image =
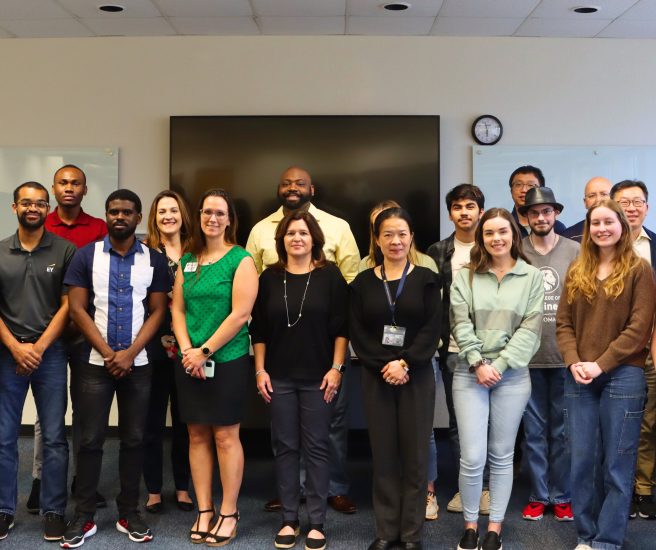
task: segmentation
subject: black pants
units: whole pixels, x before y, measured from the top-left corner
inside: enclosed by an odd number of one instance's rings
[[[432,367],[411,369],[409,382],[400,386],[391,385],[384,381],[381,374],[367,368],[362,368],[363,403],[368,426],[373,461],[373,505],[376,522],[376,537],[391,541],[416,542],[420,540],[425,515],[428,455],[427,450],[434,415],[435,381]]]
[[[152,365],[133,366],[133,372],[118,380],[112,377],[104,366],[87,364],[75,369],[73,373],[77,378],[77,410],[81,433],[80,448],[78,452],[76,489],[75,495],[76,505],[76,513],[92,517],[96,510],[96,493],[101,469],[103,449],[112,401],[116,392],[119,416],[119,433],[120,437],[119,466],[120,492],[116,499],[119,515],[123,517],[137,510],[143,460],[143,440],[151,386]]]
[[[272,441],[276,450],[275,461],[279,496],[283,511],[283,520],[297,521],[300,498],[300,486],[299,477],[301,452],[305,459],[306,476],[305,491],[309,520],[311,524],[323,524],[325,519],[330,472],[330,425],[334,406],[323,401],[324,391],[320,390],[321,380],[299,380],[287,378],[283,379],[272,379],[273,392],[271,406]]]
[[[152,494],[158,494],[162,492],[163,476],[163,437],[165,428],[167,411],[170,397],[172,427],[171,460],[174,483],[176,491],[188,491],[190,476],[189,453],[189,438],[186,424],[180,422],[178,408],[178,402],[174,374],[175,361],[168,359],[153,362],[153,368],[150,401],[144,438],[144,462],[143,475],[148,492]]]

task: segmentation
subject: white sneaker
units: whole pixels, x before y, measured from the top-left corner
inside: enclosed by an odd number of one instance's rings
[[[481,494],[479,506],[479,513],[482,515],[490,515],[490,490],[483,490]]]
[[[592,547],[586,544],[580,543],[582,544],[578,544],[575,548],[575,550],[592,550]]]
[[[462,513],[463,511],[462,502],[460,492],[457,492],[449,502],[447,505],[447,511],[455,513]]]
[[[438,516],[439,507],[437,502],[435,493],[428,490],[426,499],[426,503],[425,520],[437,520]]]

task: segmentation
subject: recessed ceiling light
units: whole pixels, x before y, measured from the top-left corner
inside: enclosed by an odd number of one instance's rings
[[[119,13],[125,10],[124,6],[123,6],[116,4],[104,4],[99,6],[98,5],[98,9],[105,12],[112,13]]]
[[[596,6],[580,6],[582,7],[578,7],[572,8],[572,12],[573,11],[580,14],[590,14],[598,12],[600,8]]]
[[[410,8],[411,4],[407,2],[390,2],[392,3],[383,4],[383,8],[389,11],[404,11]]]

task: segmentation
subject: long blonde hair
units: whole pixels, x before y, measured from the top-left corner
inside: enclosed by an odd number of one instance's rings
[[[606,295],[615,299],[623,292],[625,279],[633,269],[637,268],[641,262],[640,258],[635,252],[633,248],[630,226],[622,209],[617,202],[611,199],[605,199],[588,210],[586,218],[579,256],[573,262],[568,271],[566,284],[567,288],[567,301],[571,304],[579,294],[591,302],[597,294],[597,273],[599,265],[599,248],[592,240],[590,234],[590,222],[592,212],[601,207],[608,208],[616,214],[622,227],[622,232],[619,240],[615,246],[615,256],[611,273],[603,282],[603,288]]]
[[[392,208],[402,208],[395,200],[385,200],[378,203],[370,210],[369,217],[369,230],[370,236],[369,253],[366,259],[367,267],[374,268],[382,263],[382,254],[376,243],[376,238],[374,230],[375,217],[372,221],[372,217],[376,212],[376,217],[383,211]],[[417,265],[418,258],[416,248],[413,240],[409,249],[408,258],[413,265]]]

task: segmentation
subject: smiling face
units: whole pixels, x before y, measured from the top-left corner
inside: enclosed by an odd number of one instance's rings
[[[492,261],[498,261],[508,259],[511,255],[513,236],[511,226],[509,221],[502,217],[496,217],[486,220],[482,228],[482,233],[484,246]]]
[[[290,168],[283,173],[280,180],[277,193],[279,201],[284,207],[290,210],[298,209],[311,200],[314,194],[314,190],[309,173],[300,168]]]
[[[380,224],[378,236],[376,238],[376,242],[380,249],[385,259],[389,261],[406,260],[412,243],[413,235],[406,220],[396,217],[391,217],[386,219]]]
[[[589,230],[591,241],[601,249],[613,247],[618,243],[622,235],[622,226],[618,214],[612,210],[604,206],[600,206],[591,211],[590,216]]]
[[[293,220],[289,225],[284,236],[284,245],[288,258],[293,258],[297,260],[307,259],[309,261],[312,252],[313,240],[308,227],[304,220]]]
[[[531,206],[527,212],[527,219],[532,232],[533,233],[538,236],[543,237],[549,234],[553,228],[559,212],[550,204],[540,204],[542,205]]]
[[[613,198],[622,208],[630,225],[632,232],[639,231],[642,227],[648,211],[648,206],[644,193],[640,187],[629,187],[619,190],[614,194]]]
[[[182,225],[182,218],[178,202],[172,197],[165,196],[158,201],[156,215],[156,225],[161,235],[174,236],[180,232]]]
[[[16,213],[19,225],[26,229],[37,229],[43,226],[48,212],[48,197],[46,192],[40,189],[24,186],[18,191],[18,200],[12,206],[13,211]]]
[[[217,196],[209,196],[204,200],[200,215],[200,225],[202,233],[208,238],[213,238],[218,237],[224,234],[226,228],[229,224],[229,210],[227,202],[223,197]]]

